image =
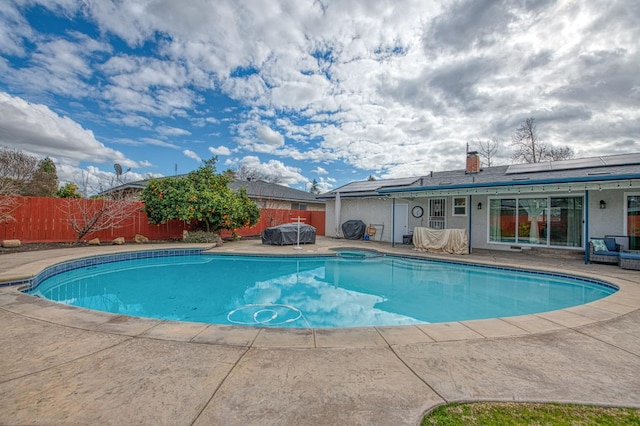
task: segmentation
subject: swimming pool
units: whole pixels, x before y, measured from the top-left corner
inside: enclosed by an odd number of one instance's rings
[[[616,291],[615,287],[588,280],[559,275],[385,255],[365,256],[349,251],[345,256],[285,257],[199,254],[195,252],[177,252],[148,258],[142,253],[87,259],[47,268],[32,284],[27,293],[70,305],[125,315],[218,324],[302,328],[381,326],[444,322],[521,315],[560,309],[582,304],[608,296]]]

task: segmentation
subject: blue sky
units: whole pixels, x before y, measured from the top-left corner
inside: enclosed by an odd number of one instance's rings
[[[551,145],[569,145],[579,157],[640,151],[640,5],[639,1],[495,1],[491,0],[425,1],[189,0],[94,0],[5,0],[0,3],[0,145],[55,159],[61,182],[103,182],[113,179],[114,162],[131,169],[125,180],[189,172],[203,160],[218,155],[218,171],[245,166],[276,177],[291,188],[306,189],[315,178],[323,191],[372,175],[379,179],[425,175],[432,171],[463,168],[467,142],[473,150],[479,140],[496,139],[500,145],[493,164],[508,164],[512,153],[511,134],[526,117],[535,117],[542,141]]]

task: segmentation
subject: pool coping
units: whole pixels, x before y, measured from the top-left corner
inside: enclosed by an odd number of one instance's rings
[[[422,343],[514,337],[572,329],[614,319],[640,309],[640,286],[635,285],[640,276],[637,272],[619,269],[610,265],[592,265],[582,267],[574,261],[568,270],[557,265],[543,265],[544,259],[531,259],[515,269],[533,269],[547,273],[576,276],[586,279],[609,282],[620,289],[614,294],[590,303],[560,310],[520,316],[440,323],[394,326],[345,328],[265,328],[185,322],[144,318],[109,313],[68,306],[22,293],[24,285],[0,286],[0,309],[28,318],[85,330],[119,335],[172,341],[257,348],[294,348],[299,349],[384,347]],[[123,246],[111,246],[96,250],[63,249],[31,256],[35,260],[0,273],[0,283],[32,279],[47,268],[63,262],[117,253],[165,250],[201,250],[219,254],[285,254],[300,256],[324,254],[335,255],[335,248],[357,248],[353,241],[335,240],[328,239],[323,247],[290,253],[291,247],[258,246],[251,242],[225,244],[221,249],[204,244],[194,244]],[[444,261],[514,269],[511,259],[504,259],[494,253],[483,256],[459,256],[413,252],[404,247],[394,247],[380,244],[374,249],[386,254]]]

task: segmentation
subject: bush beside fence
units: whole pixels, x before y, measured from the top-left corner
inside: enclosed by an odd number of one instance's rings
[[[5,220],[0,223],[0,240],[18,239],[25,243],[48,242],[75,242],[77,235],[72,229],[69,216],[70,210],[81,203],[102,201],[52,198],[40,197],[15,197],[14,209],[11,214],[14,220]],[[132,215],[117,228],[112,228],[87,234],[82,241],[97,238],[106,243],[118,237],[123,237],[130,242],[136,234],[141,234],[152,240],[163,240],[182,239],[183,231],[189,227],[182,221],[171,221],[163,225],[154,225],[149,223],[146,215],[143,210],[143,202],[131,202],[138,206]],[[295,222],[298,216],[305,219],[301,222],[316,227],[318,236],[325,234],[325,211],[308,211],[269,209],[262,209],[259,223],[252,227],[237,229],[236,234],[246,237],[261,235],[262,231],[268,227],[286,223]],[[232,235],[230,231],[223,231],[222,237],[226,238]]]

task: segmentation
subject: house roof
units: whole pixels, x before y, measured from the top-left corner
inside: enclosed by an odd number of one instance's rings
[[[229,183],[229,187],[235,191],[241,188],[245,188],[249,197],[254,198],[270,199],[297,202],[325,204],[325,200],[318,200],[315,194],[291,188],[278,184],[261,181],[234,180]],[[120,185],[109,190],[108,192],[132,190],[135,191],[142,191],[152,179],[139,180],[141,181],[130,182]]]
[[[245,188],[249,197],[254,198],[273,199],[298,202],[315,203],[324,204],[324,200],[318,200],[316,195],[312,193],[299,190],[281,185],[257,180],[253,181],[237,180],[233,180],[229,185],[233,190],[237,190],[241,188]]]
[[[411,177],[407,178],[403,178],[383,180],[365,181],[358,181],[347,184],[328,192],[316,196],[320,199],[334,199],[337,193],[339,193],[347,197],[352,196],[374,196],[378,195],[380,190],[387,188],[400,187],[412,184],[419,180],[419,177]]]
[[[416,178],[396,179],[375,181],[377,188],[370,188],[368,192],[359,190],[361,182],[346,185],[319,197],[333,199],[338,191],[342,197],[389,196],[396,197],[413,197],[417,196],[479,194],[519,192],[526,188],[530,192],[585,190],[589,189],[640,188],[640,153],[635,153],[568,160],[563,161],[488,167],[482,169],[477,173],[467,173],[464,169],[438,172]]]

